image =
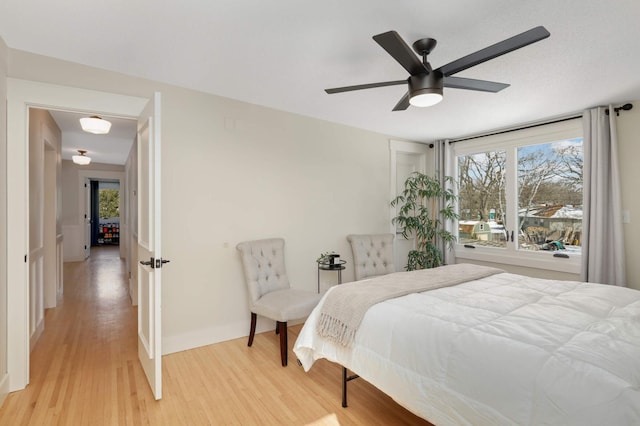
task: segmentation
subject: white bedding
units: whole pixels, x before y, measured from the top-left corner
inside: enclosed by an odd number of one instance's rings
[[[325,358],[343,365],[374,385],[411,411],[439,426],[464,424],[481,425],[515,424],[520,425],[640,425],[640,291],[596,284],[536,279],[502,272],[487,278],[422,293],[412,294],[377,304],[367,311],[351,347],[340,346],[322,338],[315,333],[318,314],[325,297],[308,318],[294,346],[294,351],[307,372],[317,359]]]

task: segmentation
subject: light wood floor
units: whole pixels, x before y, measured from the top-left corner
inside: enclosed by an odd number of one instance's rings
[[[56,308],[47,310],[45,318],[45,331],[31,354],[31,381],[26,389],[9,395],[0,411],[0,425],[303,425],[334,413],[342,425],[428,425],[362,379],[349,382],[349,408],[340,407],[341,388],[340,367],[325,360],[317,362],[308,374],[296,364],[293,352],[289,351],[290,365],[281,368],[277,336],[271,332],[257,335],[251,348],[246,347],[246,338],[229,341],[163,357],[163,399],[155,402],[137,359],[136,310],[131,304],[125,287],[123,262],[119,259],[116,247],[92,249],[92,255],[88,261],[64,264],[64,296]],[[291,347],[301,326],[289,328]]]

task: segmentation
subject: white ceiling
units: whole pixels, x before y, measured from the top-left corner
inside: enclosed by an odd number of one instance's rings
[[[92,114],[81,114],[72,112],[58,111],[51,110],[50,113],[63,133],[62,152],[62,159],[71,160],[72,155],[77,155],[77,149],[88,151],[85,155],[91,158],[93,162],[124,165],[126,161],[136,134],[137,121],[133,120],[106,116],[100,116],[113,124],[108,135],[97,135],[85,132],[81,128],[79,118],[90,116]]]
[[[426,142],[445,137],[453,138],[577,112],[592,106],[640,99],[640,0],[549,0],[527,1],[499,0],[339,0],[270,0],[188,0],[159,2],[152,0],[82,0],[1,0],[0,5],[0,35],[10,47],[194,89],[265,106],[384,133],[396,137]],[[407,72],[371,39],[373,35],[394,29],[410,45],[418,38],[431,37],[439,41],[429,59],[434,68],[538,25],[546,26],[552,37],[459,73],[459,77],[477,78],[508,83],[512,86],[497,94],[445,89],[445,100],[434,107],[396,112],[390,111],[407,89],[402,85],[327,96],[325,88],[407,78]]]

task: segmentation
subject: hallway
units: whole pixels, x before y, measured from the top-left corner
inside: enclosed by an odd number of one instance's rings
[[[25,390],[11,394],[0,412],[0,424],[30,424],[34,425],[55,424],[125,424],[125,420],[111,417],[118,415],[125,415],[128,411],[124,405],[137,405],[146,399],[154,401],[137,358],[137,309],[131,306],[124,274],[124,263],[119,257],[118,246],[92,247],[90,258],[83,262],[64,263],[64,295],[56,308],[47,310],[45,316],[45,330],[31,353],[30,374],[30,383]],[[13,413],[10,421],[6,418],[9,412]]]

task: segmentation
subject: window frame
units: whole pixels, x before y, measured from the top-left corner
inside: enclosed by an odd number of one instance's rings
[[[581,116],[574,119],[491,135],[476,138],[469,140],[450,143],[446,174],[458,178],[458,157],[492,151],[505,151],[506,157],[506,170],[505,192],[507,201],[506,211],[507,223],[518,224],[518,214],[517,184],[518,180],[517,151],[518,147],[548,143],[568,139],[583,138],[583,130]],[[498,248],[475,245],[473,249],[458,242],[453,245],[453,254],[456,259],[488,262],[570,273],[580,274],[583,255],[573,253],[567,258],[553,256],[558,252],[548,251],[530,251],[517,249],[517,241],[507,240],[506,248]],[[452,225],[452,230],[458,235],[459,224],[457,220]],[[454,193],[459,194],[457,185]],[[514,229],[510,228],[506,230],[510,233]],[[455,206],[459,210],[459,203]]]

